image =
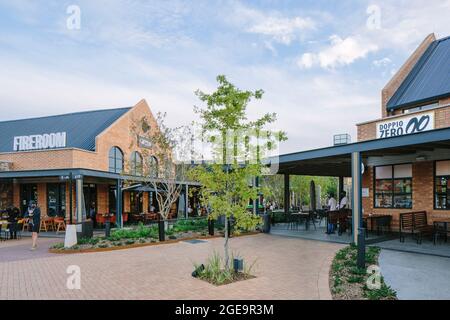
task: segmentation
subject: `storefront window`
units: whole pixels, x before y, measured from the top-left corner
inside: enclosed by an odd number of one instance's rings
[[[403,165],[386,166],[376,167],[375,170],[375,191],[374,204],[375,208],[403,208],[412,209],[412,164],[405,164]]]
[[[114,186],[109,186],[109,213],[114,214],[116,213],[116,202],[117,204],[116,197],[116,187]]]
[[[59,216],[60,217],[66,217],[66,184],[47,184],[47,200],[48,216],[53,217]]]
[[[120,173],[123,171],[124,165],[124,161],[123,152],[117,147],[113,147],[110,149],[109,156],[109,171],[113,173]]]
[[[435,209],[450,210],[450,161],[437,161],[436,164],[435,187]]]

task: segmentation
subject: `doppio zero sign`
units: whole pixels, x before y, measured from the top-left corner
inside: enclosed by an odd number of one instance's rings
[[[397,118],[387,121],[377,123],[377,139],[384,138],[399,136],[403,135],[416,133],[426,131],[434,129],[434,113],[432,112],[430,113],[420,114],[412,116]]]

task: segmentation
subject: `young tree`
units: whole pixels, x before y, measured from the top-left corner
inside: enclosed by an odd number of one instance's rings
[[[256,199],[260,189],[250,182],[256,177],[262,176],[263,168],[261,156],[265,149],[272,149],[277,141],[285,140],[285,135],[282,131],[274,134],[264,130],[265,126],[276,121],[276,114],[267,114],[255,121],[247,120],[246,108],[252,99],[260,100],[263,94],[263,90],[251,91],[242,91],[229,82],[225,76],[221,75],[217,77],[218,86],[216,91],[210,94],[197,90],[196,95],[206,105],[202,108],[196,107],[195,111],[200,117],[200,126],[202,133],[211,146],[213,162],[205,165],[198,166],[191,171],[191,177],[201,183],[200,199],[203,205],[210,208],[210,219],[216,219],[221,216],[225,216],[225,240],[224,245],[225,259],[225,268],[229,268],[229,219],[233,216],[235,228],[254,228],[260,222],[260,218],[252,212],[247,211],[247,206],[250,199]],[[262,136],[266,140],[264,144],[259,143]]]
[[[155,192],[161,218],[167,220],[172,209],[178,200],[182,192],[183,186],[182,182],[186,182],[188,169],[183,160],[189,156],[192,133],[189,127],[185,126],[173,128],[166,126],[166,113],[158,113],[156,117],[156,122],[152,123],[145,117],[132,120],[132,133],[137,136],[137,142],[132,142],[132,144],[137,143],[145,146],[142,150],[142,159],[136,161],[133,157],[128,167],[131,175],[140,176],[141,184],[151,187]]]

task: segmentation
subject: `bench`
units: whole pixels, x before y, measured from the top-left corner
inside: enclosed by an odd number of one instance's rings
[[[433,231],[433,225],[428,225],[427,220],[427,215],[426,211],[419,211],[417,212],[412,212],[404,213],[400,214],[399,228],[400,242],[405,242],[405,234],[411,234],[416,240],[418,244],[421,244],[424,235],[432,235]]]

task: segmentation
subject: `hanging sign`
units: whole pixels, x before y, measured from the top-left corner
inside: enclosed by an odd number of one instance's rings
[[[151,143],[150,139],[140,136],[138,136],[138,143],[139,147],[144,148],[151,149],[152,147],[152,141]]]
[[[421,114],[403,117],[377,123],[376,126],[377,135],[377,139],[393,137],[416,133],[432,130],[434,129],[434,111],[429,113]]]

